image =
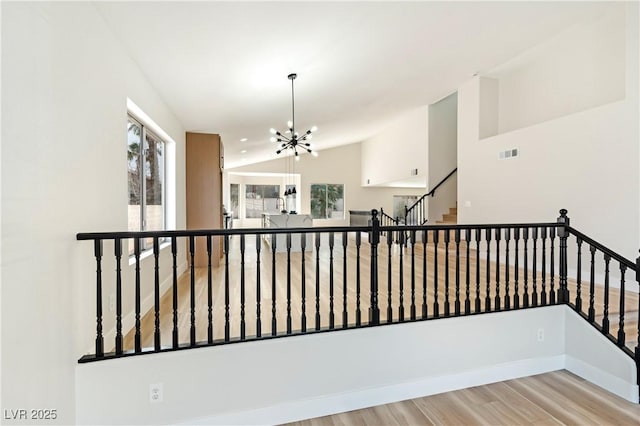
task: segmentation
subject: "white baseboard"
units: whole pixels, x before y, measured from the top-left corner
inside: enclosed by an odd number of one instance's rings
[[[639,386],[625,381],[609,373],[584,362],[570,355],[565,355],[565,369],[602,388],[635,403],[639,403]]]
[[[552,357],[524,360],[443,376],[430,377],[415,381],[324,396],[324,397],[294,401],[254,410],[228,413],[194,420],[180,424],[205,425],[279,424],[355,410],[410,399],[513,379],[559,370],[565,367],[564,354]]]

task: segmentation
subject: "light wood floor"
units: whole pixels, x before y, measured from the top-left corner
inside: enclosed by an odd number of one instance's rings
[[[370,248],[364,235],[359,253],[353,232],[344,241],[341,234],[336,234],[334,249],[330,251],[325,234],[319,254],[313,246],[311,252],[290,254],[291,266],[287,271],[287,253],[275,253],[275,270],[270,246],[260,240],[260,278],[258,274],[255,236],[246,237],[244,271],[245,283],[243,292],[241,284],[240,236],[231,237],[229,260],[229,335],[231,339],[240,337],[244,317],[244,334],[248,338],[257,334],[257,318],[261,318],[261,335],[272,334],[272,322],[275,317],[277,334],[286,333],[289,309],[292,333],[302,329],[304,311],[307,331],[315,327],[316,309],[319,310],[321,328],[351,326],[355,324],[358,313],[363,324],[369,322],[370,286]],[[378,249],[380,322],[386,322],[389,316],[396,322],[403,313],[405,321],[411,319],[413,303],[417,319],[422,317],[422,303],[426,296],[427,318],[434,315],[436,294],[440,316],[455,314],[457,293],[461,312],[465,313],[467,252],[464,241],[459,247],[460,261],[456,264],[456,246],[452,241],[447,251],[442,241],[436,249],[430,241],[425,252],[421,242],[403,249],[395,244],[388,246],[384,237]],[[500,307],[504,310],[508,271],[509,303],[513,308],[516,278],[518,282],[519,304],[523,306],[525,293],[531,306],[535,296],[541,304],[543,279],[541,272],[535,274],[513,266],[505,267],[505,254],[502,252],[499,268],[492,258],[488,265],[490,270],[488,308],[496,310],[496,290],[500,293]],[[476,298],[480,303],[480,312],[487,309],[487,263],[485,259],[478,259],[472,242],[469,252],[469,296],[470,313],[476,312]],[[222,266],[212,269],[213,310],[213,339],[223,339],[225,335],[225,270]],[[208,324],[207,287],[207,268],[195,270],[195,309],[197,341],[206,341]],[[178,292],[178,323],[180,344],[186,344],[190,341],[191,313],[190,272],[179,277]],[[628,290],[625,295],[625,320],[624,327],[627,346],[632,350],[637,343],[638,295]],[[173,316],[172,303],[173,293],[171,289],[161,297],[160,324],[162,346],[170,346],[172,341]],[[620,292],[611,288],[609,303],[610,333],[617,336]],[[153,347],[154,315],[153,309],[142,316],[142,347]],[[601,323],[604,312],[604,287],[596,284],[594,302],[597,323]],[[559,285],[556,238],[555,275],[545,272],[545,292],[549,302],[552,283],[557,291]],[[582,294],[582,311],[587,312],[589,304],[587,277],[583,277]],[[134,333],[132,329],[124,338],[124,350],[132,350]],[[569,279],[572,303],[576,298],[576,282]],[[391,257],[391,311],[389,311],[389,261]],[[316,307],[316,277],[320,284],[319,300]],[[541,263],[541,246],[537,247],[538,270]],[[547,246],[547,270],[550,262],[550,248]],[[520,250],[520,265],[524,264],[522,244]],[[496,283],[496,271],[500,271],[500,285]],[[529,242],[529,262],[534,254]],[[427,273],[423,273],[423,257],[426,261]],[[274,269],[276,283],[274,292],[272,280]],[[479,273],[480,285],[476,289],[476,277]],[[437,255],[438,277],[434,276]],[[412,297],[411,276],[415,277]],[[426,292],[423,291],[423,280],[426,276]],[[412,250],[415,271],[412,275]],[[290,285],[289,300],[287,296],[288,281]],[[113,348],[113,344],[105,342],[107,347]],[[512,261],[515,254],[511,248]],[[305,271],[302,275],[303,259]],[[360,285],[358,292],[358,272]]]
[[[299,426],[372,425],[584,425],[640,425],[640,405],[628,402],[566,371],[554,372],[410,400],[293,423]]]

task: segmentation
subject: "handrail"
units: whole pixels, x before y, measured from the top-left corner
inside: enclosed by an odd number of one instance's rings
[[[424,201],[426,197],[430,196],[434,196],[436,190],[450,178],[453,174],[457,172],[457,166],[446,176],[432,189],[428,192],[420,197],[411,207],[405,207],[405,214],[404,221],[405,225],[409,223],[409,218],[413,219],[414,224],[418,224],[421,225],[427,222],[428,218],[426,217],[425,206]],[[414,209],[416,210],[414,213]]]
[[[384,212],[382,206],[380,209],[380,219],[382,223],[389,222],[387,223],[392,223],[396,225],[398,224],[398,219],[391,216]]]
[[[513,223],[491,224],[448,224],[426,225],[387,226],[379,226],[380,231],[425,231],[448,230],[472,230],[474,229],[483,230],[523,228],[563,228],[565,225],[555,222],[550,222],[546,223]]]
[[[450,177],[455,173],[457,172],[457,167],[456,167],[433,188],[428,194],[429,194],[432,196],[434,195],[436,190]]]
[[[569,226],[568,229],[569,232],[578,238],[596,248],[605,254],[624,265],[630,269],[636,271],[636,263],[620,255],[598,242],[573,228],[574,227]]]
[[[457,167],[456,167],[446,176],[430,191],[426,193],[411,206],[412,207],[407,208],[407,211],[409,211],[415,207],[418,203],[422,202],[422,200],[428,196],[434,196],[436,190],[450,178],[453,174],[457,172]]]

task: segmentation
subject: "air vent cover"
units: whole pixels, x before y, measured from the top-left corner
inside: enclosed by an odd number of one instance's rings
[[[500,160],[513,158],[519,156],[519,149],[517,148],[512,148],[507,150],[499,152],[499,158]]]

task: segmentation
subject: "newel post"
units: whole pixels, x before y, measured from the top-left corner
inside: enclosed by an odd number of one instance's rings
[[[559,276],[560,283],[559,288],[557,291],[557,298],[559,303],[569,303],[569,294],[567,282],[567,241],[569,233],[568,228],[570,224],[570,220],[567,216],[567,209],[560,209],[560,215],[557,219],[557,222],[565,225],[557,229],[557,234],[560,240],[560,251],[559,268],[560,278]]]
[[[372,216],[370,240],[371,252],[371,271],[370,275],[371,289],[371,296],[369,314],[370,325],[379,325],[380,314],[378,304],[378,264],[377,266],[378,258],[377,249],[380,239],[380,234],[378,214],[377,210],[373,209],[371,212]]]

